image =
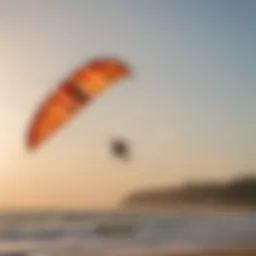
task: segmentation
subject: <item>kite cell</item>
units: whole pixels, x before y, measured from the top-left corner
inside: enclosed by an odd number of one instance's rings
[[[110,58],[98,58],[89,62],[84,66],[79,68],[72,73],[63,81],[51,95],[50,94],[39,108],[32,120],[28,133],[26,142],[29,149],[33,149],[37,148],[55,132],[66,124],[78,113],[104,91],[110,88],[120,80],[130,76],[130,70],[126,63],[122,62],[121,60]]]

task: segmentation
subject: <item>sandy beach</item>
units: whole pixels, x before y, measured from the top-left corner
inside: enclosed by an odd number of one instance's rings
[[[243,249],[239,250],[230,250],[211,252],[207,251],[197,252],[178,253],[172,252],[174,253],[151,253],[145,254],[147,253],[142,253],[134,254],[136,253],[130,254],[122,254],[114,253],[113,255],[109,254],[106,255],[109,256],[136,256],[134,255],[139,256],[256,256],[256,249]],[[99,256],[99,254],[93,254],[93,255],[89,253],[76,253],[72,255],[69,256]],[[100,256],[103,256],[101,253]]]
[[[206,252],[191,253],[173,253],[167,254],[149,255],[152,256],[256,256],[256,249],[252,249],[254,250],[245,250],[227,251],[210,252],[204,251]]]
[[[256,256],[256,249],[254,250],[247,250],[231,251],[227,251],[209,252],[202,252],[192,253],[177,253],[153,254],[139,254],[136,256]],[[82,255],[73,255],[76,256],[89,256],[84,254]],[[115,254],[114,256],[120,256]],[[124,255],[127,256],[129,255]],[[135,255],[134,253],[133,255]]]
[[[195,253],[189,254],[191,253],[183,254],[169,254],[164,256],[256,256],[256,250],[253,251],[248,251],[232,252],[215,252],[209,253],[205,252],[199,253],[193,254]]]
[[[161,254],[146,254],[148,255],[141,254],[135,255],[138,256],[256,256],[256,249],[254,250],[242,250],[238,252],[239,251],[234,251],[212,252],[191,253],[179,253]],[[69,256],[91,256],[93,255],[85,254],[76,254],[72,255]],[[115,254],[112,256],[120,256],[116,254]],[[129,256],[130,255],[126,255],[124,256]],[[94,255],[92,256],[97,256],[95,255]],[[121,255],[123,256],[125,255]]]

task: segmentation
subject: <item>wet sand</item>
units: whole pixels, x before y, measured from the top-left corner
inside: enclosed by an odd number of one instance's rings
[[[232,251],[214,252],[210,252],[192,253],[185,253],[183,254],[173,253],[162,255],[153,255],[156,256],[256,256],[256,249],[254,250],[246,250]],[[151,256],[153,256],[152,254]]]
[[[162,253],[156,254],[143,254],[145,253],[131,254],[134,256],[134,255],[139,256],[256,256],[256,249],[254,250],[246,250],[232,251],[214,252],[207,252],[189,253],[172,253],[160,254]],[[97,256],[95,255],[85,254],[81,254],[77,253],[79,254],[69,255],[72,256]],[[129,254],[123,254],[117,255],[119,254],[113,254],[113,256],[129,256]],[[108,254],[106,255],[110,256],[112,255]]]
[[[216,253],[206,253],[190,254],[182,254],[184,255],[175,254],[165,255],[168,256],[256,256],[256,251],[252,252],[234,252],[218,253],[220,252]]]
[[[141,254],[139,253],[135,255],[137,256],[256,256],[256,249],[252,250],[227,251],[209,252],[201,252],[193,253],[195,252],[189,253],[170,253],[160,254],[162,253],[156,254],[150,254],[150,253],[146,255],[147,254]],[[119,255],[115,255],[113,256],[117,256]],[[124,256],[128,256],[130,255],[126,255]],[[82,255],[79,255],[79,256],[83,256]],[[83,255],[84,256],[86,256],[87,255]],[[132,254],[134,255],[136,254]],[[77,254],[76,256],[78,256]]]

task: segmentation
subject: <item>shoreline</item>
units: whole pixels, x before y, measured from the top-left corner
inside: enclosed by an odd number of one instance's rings
[[[244,214],[256,214],[256,207],[254,208],[224,208],[210,207],[206,208],[202,207],[165,207],[161,208],[155,207],[128,207],[126,208],[118,208],[117,207],[116,212],[122,213],[135,214],[184,214],[239,214],[237,215]]]

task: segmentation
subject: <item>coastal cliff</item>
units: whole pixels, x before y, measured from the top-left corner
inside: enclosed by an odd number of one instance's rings
[[[144,208],[142,207],[151,208],[191,208],[195,207],[206,208],[212,207],[217,208],[231,208],[252,209],[256,209],[256,176],[250,175],[252,176],[241,177],[225,183],[193,183],[185,184],[179,187],[152,188],[135,192],[125,198],[121,205],[127,208]]]

